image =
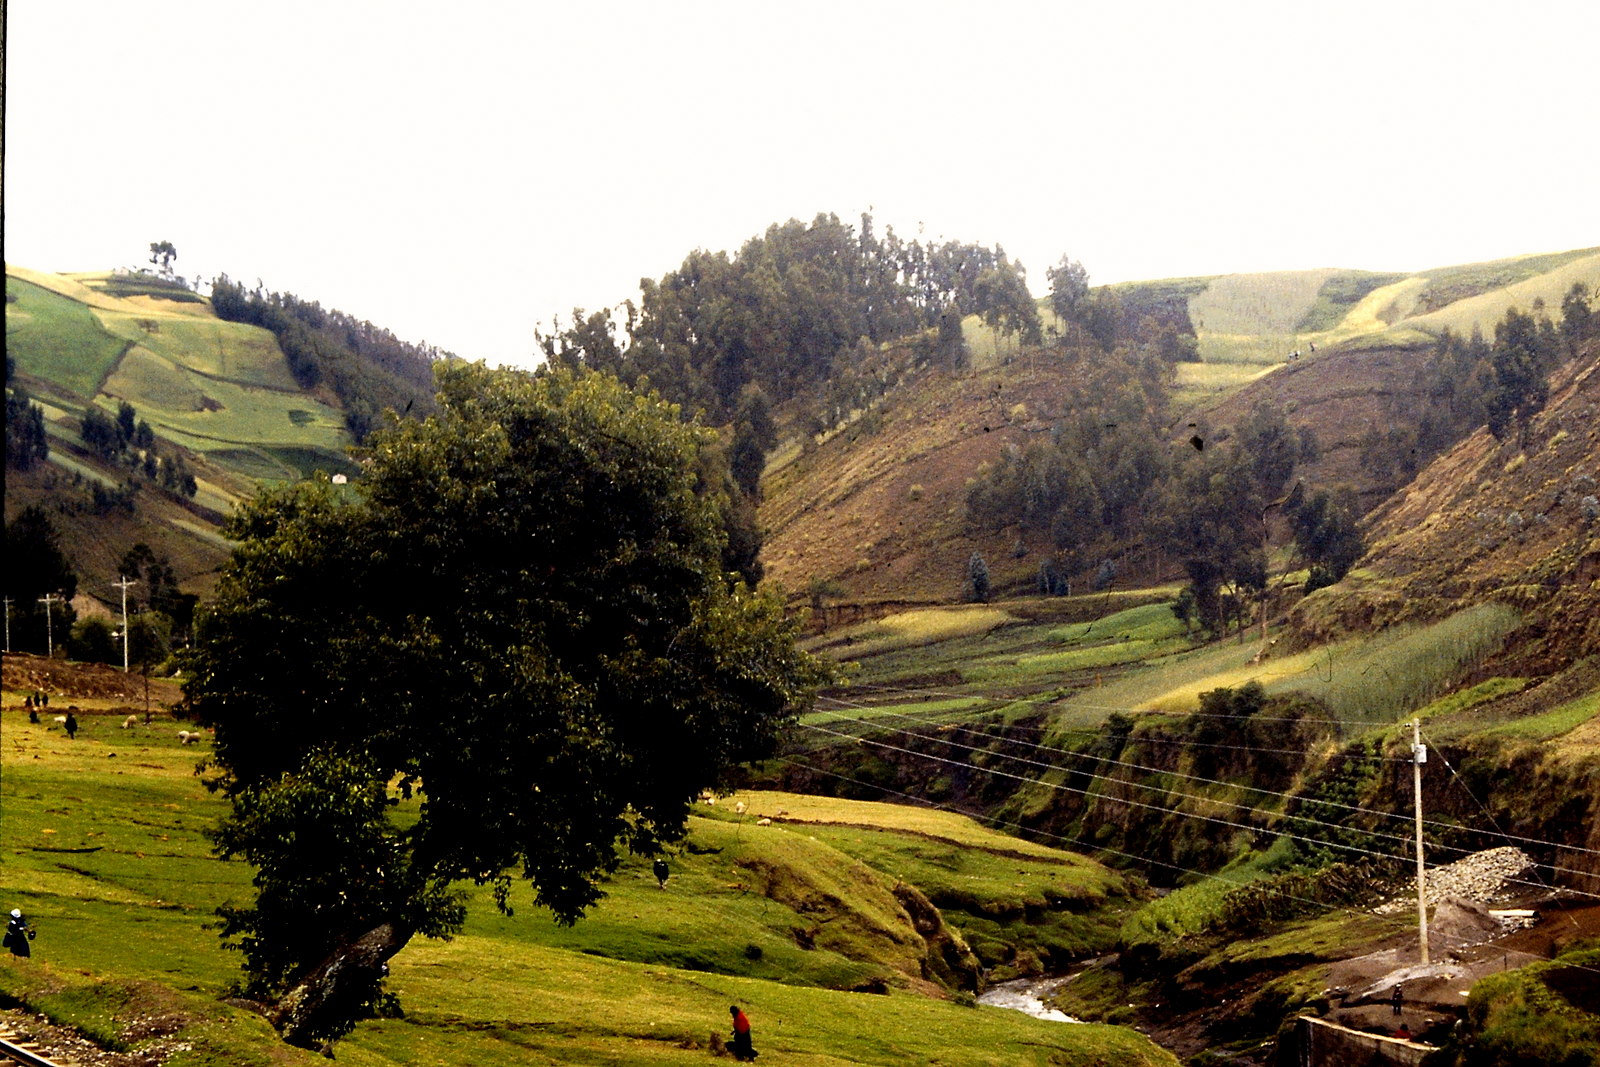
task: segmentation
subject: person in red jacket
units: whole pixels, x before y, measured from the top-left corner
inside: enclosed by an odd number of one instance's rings
[[[733,1026],[733,1039],[731,1050],[736,1060],[744,1062],[753,1062],[758,1054],[752,1047],[751,1038],[751,1026],[748,1018],[737,1005],[731,1005],[730,1010]]]

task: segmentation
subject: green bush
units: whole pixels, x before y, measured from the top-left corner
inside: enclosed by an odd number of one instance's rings
[[[1600,942],[1590,942],[1589,948],[1484,979],[1473,987],[1467,1003],[1469,1040],[1463,1063],[1468,1067],[1592,1067],[1600,1062],[1600,1016],[1578,1007],[1548,984],[1551,978],[1574,967],[1593,968],[1600,965]]]

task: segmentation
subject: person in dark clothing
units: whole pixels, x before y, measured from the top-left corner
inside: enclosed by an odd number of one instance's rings
[[[759,1054],[753,1049],[751,1035],[751,1026],[748,1018],[737,1005],[732,1005],[729,1010],[732,1017],[733,1035],[731,1050],[735,1059],[744,1062],[753,1062]]]
[[[75,735],[78,728],[78,722],[71,708],[66,714],[64,724],[65,728],[70,740],[75,740]]]
[[[19,909],[12,909],[2,945],[14,955],[21,957],[31,957],[31,942],[37,934],[26,921]]]
[[[662,858],[658,858],[653,862],[652,869],[655,877],[657,878],[659,887],[664,890],[670,873],[668,863]]]
[[[1395,1016],[1401,1015],[1403,1008],[1403,994],[1401,984],[1397,982],[1394,986],[1392,990],[1391,1000],[1392,1012]]]

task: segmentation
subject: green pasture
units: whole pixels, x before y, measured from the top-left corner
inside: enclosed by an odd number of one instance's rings
[[[891,832],[911,840],[928,839],[991,853],[1080,868],[1091,875],[1089,883],[1104,875],[1113,884],[1121,879],[1090,859],[994,830],[968,816],[944,810],[766,790],[741,792],[718,800],[715,806],[719,819],[738,821],[732,806],[744,801],[747,821],[772,816],[792,826],[827,824],[845,826],[858,830]],[[906,881],[922,886],[920,882],[907,877]],[[1001,872],[996,879],[1004,880],[1007,876]]]
[[[1182,363],[1176,365],[1171,400],[1176,409],[1181,410],[1224,398],[1275,368],[1276,363],[1268,365],[1248,361],[1220,362],[1228,353],[1217,353],[1218,362]]]
[[[1593,719],[1600,711],[1600,691],[1595,691],[1564,703],[1546,712],[1491,727],[1482,732],[1492,735],[1515,738],[1538,742],[1549,741],[1573,731]]]
[[[1581,282],[1592,292],[1600,287],[1600,249],[1554,257],[1534,257],[1433,275],[1430,287],[1421,294],[1421,299],[1457,297],[1448,304],[1407,320],[1405,325],[1437,335],[1448,329],[1459,335],[1469,335],[1476,326],[1492,338],[1494,325],[1513,307],[1529,312],[1537,300],[1543,300],[1546,314],[1558,319],[1562,300],[1574,283]]]
[[[1096,621],[1067,625],[1016,618],[992,630],[928,625],[928,632],[945,632],[951,636],[860,658],[851,681],[875,702],[899,694],[905,704],[815,713],[807,722],[849,729],[849,720],[915,713],[938,725],[958,723],[995,709],[1005,695],[1038,694],[1049,700],[1052,728],[1071,731],[1097,727],[1111,712],[1155,711],[1180,714],[1196,708],[1202,692],[1257,681],[1271,694],[1299,693],[1324,701],[1333,717],[1380,726],[1398,721],[1444,695],[1475,665],[1496,650],[1521,622],[1517,611],[1500,604],[1481,604],[1431,624],[1413,624],[1296,653],[1259,659],[1260,641],[1256,631],[1197,646],[1164,602],[1111,613]],[[946,678],[932,692],[919,679],[932,675]],[[894,689],[899,679],[907,680],[907,689]]]
[[[1091,621],[1048,629],[1045,635],[1052,647],[1047,651],[1026,652],[1011,658],[994,657],[975,665],[966,673],[970,681],[1012,684],[1047,674],[1067,674],[1150,660],[1187,649],[1192,643],[1186,627],[1173,614],[1169,603],[1155,603],[1131,608]]]
[[[1262,684],[1269,694],[1297,692],[1322,700],[1338,718],[1382,725],[1413,711],[1446,692],[1469,667],[1497,648],[1521,622],[1515,610],[1496,604],[1482,604],[1433,624],[1396,627],[1382,633],[1254,662],[1261,645],[1253,633],[1243,643],[1231,638],[1210,646],[1161,658],[1064,703],[1087,711],[1144,710],[1180,713],[1195,709],[1201,692],[1224,687],[1236,688],[1254,680]],[[1092,725],[1098,719],[1067,715],[1062,720],[1075,726]]]
[[[1068,645],[1081,645],[1111,641],[1155,641],[1186,635],[1187,628],[1172,612],[1170,603],[1153,603],[1126,609],[1101,618],[1056,628],[1049,632],[1050,639]]]
[[[1000,627],[1020,621],[1002,609],[983,605],[966,605],[958,607],[917,609],[890,615],[852,630],[849,651],[852,657],[862,658],[949,641],[954,638],[984,635]]]
[[[341,450],[348,441],[338,413],[300,394],[240,384],[231,380],[207,377],[138,346],[131,350],[105,384],[104,392],[125,399],[162,434],[200,452],[210,452],[224,444],[263,443]],[[309,409],[316,413],[309,421],[303,413]]]
[[[969,717],[972,712],[993,707],[995,702],[980,696],[967,696],[910,701],[883,705],[853,705],[847,708],[812,711],[800,716],[802,725],[836,725],[846,728],[857,721],[915,716],[932,724],[951,719],[963,719]]]
[[[1293,337],[1299,324],[1313,307],[1328,280],[1341,272],[1331,269],[1226,275],[1214,278],[1206,288],[1189,299],[1189,312],[1198,332]]]
[[[279,480],[298,478],[313,470],[349,471],[348,440],[341,413],[300,391],[272,334],[257,327],[216,320],[205,303],[176,303],[142,280],[119,286],[102,274],[60,277],[8,267],[7,347],[22,371],[54,384],[59,390],[114,411],[117,401],[126,401],[163,437],[205,455],[227,471],[252,479]],[[78,410],[58,413],[75,420]]]
[[[914,845],[883,850],[904,872],[881,871],[826,839],[833,829],[806,825],[759,825],[728,810],[729,800],[692,818],[688,840],[670,854],[671,876],[663,891],[640,856],[625,858],[603,901],[574,927],[561,927],[514,892],[515,916],[498,914],[484,889],[471,889],[468,927],[453,941],[415,941],[393,960],[391,985],[408,1012],[405,1018],[367,1022],[337,1048],[340,1061],[377,1067],[390,1064],[699,1063],[726,1026],[728,1003],[742,1003],[755,1022],[757,1047],[775,1059],[800,1064],[891,1063],[1175,1064],[1175,1060],[1132,1031],[1046,1023],[1008,1012],[915,995],[920,938],[891,893],[896,876],[916,870],[939,871],[939,860],[918,860]],[[77,741],[53,723],[27,725],[16,694],[7,694],[0,785],[0,892],[40,929],[33,961],[0,960],[0,993],[113,1042],[131,1017],[159,1010],[182,1016],[187,1049],[166,1061],[172,1066],[306,1063],[313,1058],[275,1044],[260,1019],[217,1002],[237,975],[237,961],[206,926],[217,904],[249,893],[250,867],[212,858],[203,831],[224,809],[192,772],[205,747],[182,747],[171,719],[123,731],[123,711],[85,702]],[[1091,863],[1018,841],[1010,845],[1018,859],[1002,859],[1010,839],[958,817],[881,805],[857,805],[853,817],[882,824],[881,838],[916,843],[918,829],[891,830],[903,811],[914,828],[935,826],[947,836],[941,848],[991,857],[973,893],[1003,897],[1018,865],[1069,874],[1083,884],[1110,878]],[[862,982],[887,982],[888,995],[847,992]]]
[[[850,1064],[936,1063],[949,1065],[1032,1064],[1177,1064],[1175,1059],[1129,1029],[1047,1023],[999,1009],[971,1007],[899,993],[879,995],[832,991],[601,959],[550,950],[504,953],[501,945],[468,935],[451,942],[414,946],[397,958],[391,983],[405,1003],[416,1005],[404,1020],[366,1023],[339,1048],[339,1060],[367,1067],[386,1065],[615,1064],[704,1064],[713,1035],[726,1036],[729,1004],[739,1003],[751,1018],[755,1046],[768,1061],[815,1067]]]
[[[221,379],[243,385],[295,393],[301,392],[289,372],[288,365],[271,332],[259,327],[188,315],[134,311],[129,312],[100,310],[96,314],[105,331],[165,362],[204,379]]]
[[[1120,933],[1123,942],[1130,945],[1146,942],[1168,942],[1201,934],[1215,924],[1222,913],[1222,906],[1228,895],[1240,887],[1267,876],[1282,866],[1287,850],[1280,848],[1247,853],[1214,876],[1195,880],[1145,904],[1124,920]]]
[[[30,725],[12,698],[4,711],[3,837],[0,841],[0,889],[39,926],[38,954],[90,970],[145,976],[182,975],[185,981],[219,989],[234,977],[236,964],[203,926],[222,899],[247,891],[250,871],[243,865],[213,859],[202,831],[223,811],[221,801],[207,793],[192,772],[204,746],[181,746],[175,734],[179,727],[163,716],[150,727],[120,728],[123,713],[80,712],[79,736],[72,742],[54,722]]]
[[[1091,859],[994,831],[965,816],[936,809],[902,808],[841,799],[761,793],[740,795],[749,802],[749,815],[781,811],[776,817],[791,828],[923,891],[990,968],[1007,967],[1015,974],[1021,953],[1074,958],[1107,950],[1113,943],[1119,909],[1106,907],[1128,893],[1124,878]]]
[[[21,372],[56,384],[60,388],[82,397],[94,397],[104,379],[130,344],[106,331],[91,310],[83,304],[7,273],[6,348]]]
[[[1353,308],[1359,306],[1374,291],[1404,280],[1406,276],[1395,274],[1381,274],[1363,271],[1341,271],[1327,278],[1319,290],[1313,302],[1296,326],[1296,332],[1306,334],[1323,334],[1336,328],[1349,317]]]
[[[1107,668],[1157,658],[1188,648],[1191,643],[1165,601],[1123,608],[1131,600],[1147,600],[1151,592],[1142,590],[1068,598],[1081,612],[1105,611],[1097,620],[1065,626],[1048,618],[1030,619],[1025,607],[1007,610],[981,605],[923,609],[887,617],[849,631],[850,643],[829,645],[832,655],[853,659],[852,683],[859,686],[889,685],[935,672],[954,675],[960,680],[943,686],[959,696],[976,687],[1046,688],[1077,672]]]
[[[975,684],[1017,686],[1037,682],[1041,677],[1067,675],[1075,672],[1096,670],[1136,663],[1188,649],[1192,643],[1186,638],[1175,637],[1163,640],[1134,639],[1065,650],[1028,653],[1015,656],[991,656],[966,668],[963,673],[966,680]]]

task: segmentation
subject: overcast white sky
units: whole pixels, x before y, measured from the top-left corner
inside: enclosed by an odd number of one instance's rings
[[[1599,4],[1592,0],[1319,3],[1075,2],[514,2],[507,0],[162,0],[9,0],[6,29],[5,261],[42,270],[92,270],[143,262],[150,241],[172,240],[180,274],[264,282],[474,359],[530,363],[533,328],[572,308],[616,305],[699,247],[732,250],[771,223],[831,211],[852,222],[866,209],[904,234],[1001,244],[1027,266],[1036,293],[1063,252],[1086,264],[1093,282],[1326,266],[1408,270],[1600,244]]]

